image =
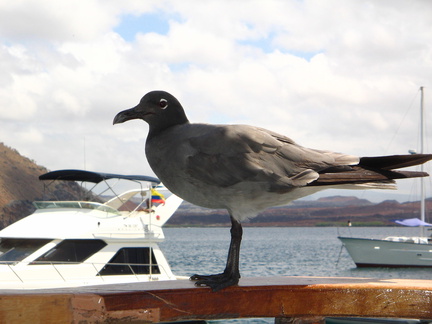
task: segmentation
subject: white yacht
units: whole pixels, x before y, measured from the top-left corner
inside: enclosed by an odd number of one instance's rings
[[[338,237],[344,245],[357,267],[432,267],[432,244],[429,237],[392,237],[381,239]]]
[[[173,194],[155,207],[152,203],[152,194],[159,193],[153,188],[161,182],[156,178],[145,176],[125,175],[101,173],[78,170],[58,170],[41,175],[38,179],[50,182],[61,180],[91,183],[95,186],[87,193],[94,193],[94,187],[104,184],[114,194],[105,202],[83,200],[79,201],[34,201],[35,212],[0,231],[0,289],[26,289],[64,287],[158,280],[174,280],[178,279],[172,272],[166,259],[157,244],[165,239],[162,227],[180,205],[182,200]],[[134,183],[137,189],[128,190],[118,195],[113,191],[124,180]],[[133,205],[131,210],[124,209]]]

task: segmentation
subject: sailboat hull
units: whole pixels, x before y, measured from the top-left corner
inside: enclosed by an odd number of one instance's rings
[[[337,237],[341,240],[357,267],[432,267],[432,244],[423,244],[408,242],[397,242],[385,240],[359,238]]]

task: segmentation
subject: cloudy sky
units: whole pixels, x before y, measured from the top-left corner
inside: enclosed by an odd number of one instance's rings
[[[148,126],[140,120],[114,126],[111,121],[117,112],[136,105],[144,94],[155,89],[168,90],[181,101],[191,121],[214,123],[246,123],[268,128],[288,136],[305,146],[360,155],[404,154],[410,149],[419,149],[419,87],[424,86],[428,120],[432,114],[432,2],[387,0],[377,1],[332,0],[201,1],[77,0],[17,0],[0,2],[0,141],[51,170],[67,168],[84,168],[91,170],[132,174],[152,174],[143,153]],[[404,183],[399,193],[409,194],[412,186]]]

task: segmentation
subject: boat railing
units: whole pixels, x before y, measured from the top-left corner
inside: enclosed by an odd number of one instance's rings
[[[107,205],[95,202],[83,201],[36,201],[32,203],[37,209],[41,209],[60,208],[65,209],[63,208],[80,209],[90,209],[97,210],[113,214],[120,215],[119,211],[112,207]]]
[[[413,237],[395,236],[392,236],[384,238],[384,240],[394,242],[412,243],[421,244],[429,244],[427,237]]]
[[[150,231],[130,232],[120,232],[116,233],[112,232],[103,232],[93,233],[93,237],[95,238],[102,239],[113,239],[125,240],[129,239],[131,240],[142,239],[155,240],[159,241],[164,239],[164,237],[161,232],[160,234],[156,232],[148,230]]]
[[[105,263],[85,262],[81,263],[77,262],[58,262],[40,261],[22,262],[0,261],[0,267],[4,266],[8,268],[12,277],[8,277],[4,272],[0,281],[5,281],[12,282],[12,278],[14,277],[22,283],[35,281],[44,282],[55,281],[59,280],[63,282],[88,281],[100,280],[100,282],[111,282],[116,280],[110,280],[113,276],[127,278],[129,282],[132,277],[136,282],[145,281],[157,281],[162,276],[166,277],[170,272],[165,269],[163,265],[159,264],[139,263]],[[38,266],[50,266],[48,267],[43,267],[43,276],[40,271],[32,275],[31,272],[36,271]],[[57,275],[57,280],[52,276]],[[109,267],[111,271],[105,271]],[[80,273],[83,275],[78,275]]]

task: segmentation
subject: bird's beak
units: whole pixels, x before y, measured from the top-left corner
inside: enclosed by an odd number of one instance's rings
[[[113,124],[117,124],[122,123],[129,120],[140,118],[139,115],[134,107],[120,112],[116,115],[113,121]]]

